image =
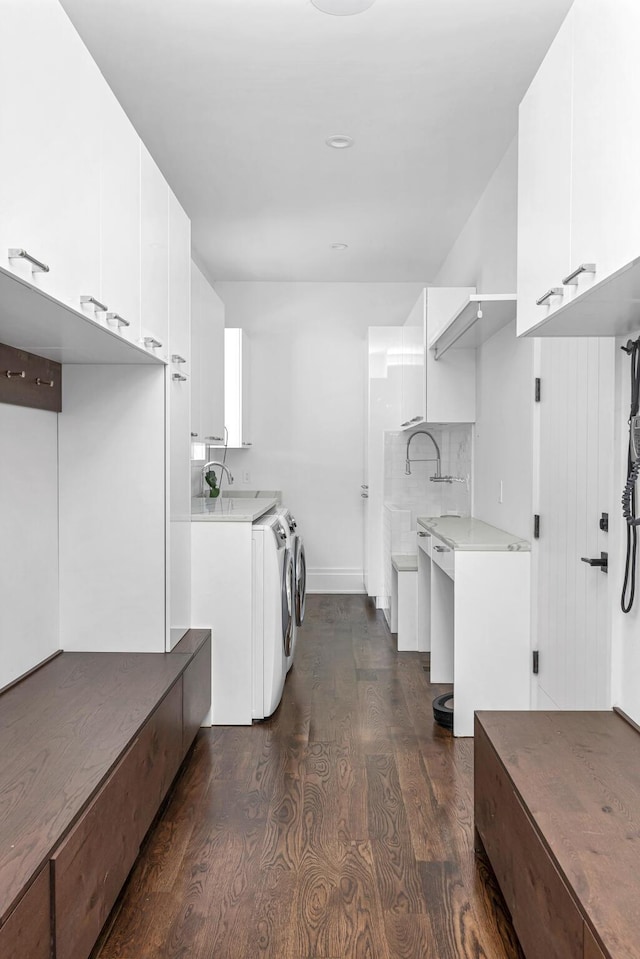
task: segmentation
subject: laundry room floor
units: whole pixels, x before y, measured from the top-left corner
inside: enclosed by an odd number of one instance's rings
[[[280,707],[271,719],[251,727],[219,727],[201,731],[169,803],[147,840],[95,959],[106,959],[457,959],[522,959],[513,930],[487,865],[475,857],[473,849],[473,740],[457,739],[433,723],[430,701],[447,687],[429,685],[427,654],[398,653],[383,617],[363,596],[308,596],[306,618]]]

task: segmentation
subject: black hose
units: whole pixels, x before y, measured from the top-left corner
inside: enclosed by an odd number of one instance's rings
[[[640,524],[640,519],[636,513],[636,482],[640,473],[640,458],[634,459],[631,430],[633,418],[638,415],[640,403],[640,339],[626,343],[622,348],[631,358],[631,387],[629,425],[629,437],[627,471],[627,478],[622,497],[623,515],[627,524],[625,569],[621,600],[622,613],[629,613],[633,606],[635,598],[637,546],[637,528]]]

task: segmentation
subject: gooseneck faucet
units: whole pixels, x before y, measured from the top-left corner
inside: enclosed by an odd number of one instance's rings
[[[438,483],[463,483],[467,482],[466,478],[449,475],[441,476],[441,458],[440,449],[433,435],[428,430],[417,430],[408,438],[406,449],[406,458],[405,475],[411,475],[411,463],[420,462],[436,462],[436,473],[429,478],[431,482]],[[410,445],[415,436],[421,434],[426,435],[432,442],[436,452],[436,458],[410,458]]]
[[[206,497],[205,484],[205,475],[210,467],[218,467],[223,472],[227,474],[229,485],[233,484],[234,480],[233,476],[226,465],[217,461],[210,461],[205,463],[201,470],[201,495]]]
[[[406,449],[406,458],[405,475],[411,475],[411,462],[434,462],[434,458],[418,458],[411,460],[410,455],[410,446],[413,439],[417,436],[422,434],[428,437],[432,442],[436,452],[436,470],[435,477],[430,478],[437,480],[441,479],[441,456],[439,447],[433,435],[428,430],[417,430],[408,438]]]

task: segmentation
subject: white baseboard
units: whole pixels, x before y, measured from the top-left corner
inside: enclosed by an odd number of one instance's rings
[[[307,593],[341,594],[345,593],[356,594],[361,594],[365,593],[364,584],[364,576],[362,568],[307,568]]]

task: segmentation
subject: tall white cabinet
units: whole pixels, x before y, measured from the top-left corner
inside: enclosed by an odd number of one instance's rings
[[[0,342],[44,355],[63,364],[63,411],[58,416],[56,515],[46,529],[55,525],[59,560],[59,643],[65,649],[162,651],[170,645],[170,628],[190,626],[191,249],[188,217],[100,73],[58,0],[22,0],[2,4],[0,35],[0,261]],[[31,646],[27,632],[12,636],[15,643]]]

